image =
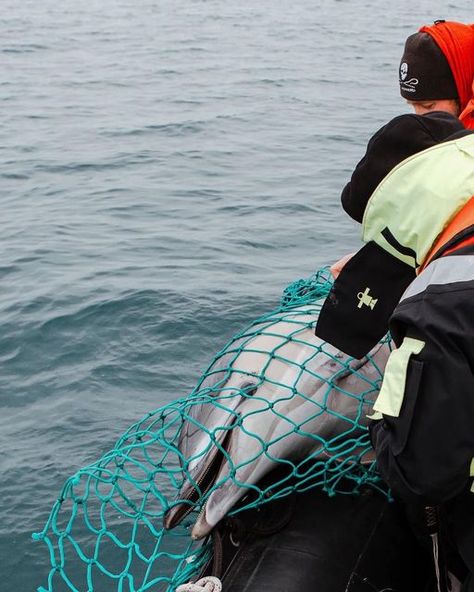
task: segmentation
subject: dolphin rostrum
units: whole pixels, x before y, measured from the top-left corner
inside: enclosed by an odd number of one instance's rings
[[[301,460],[335,453],[329,441],[337,437],[339,456],[341,444],[361,436],[361,426],[368,424],[367,415],[377,394],[374,383],[381,378],[390,350],[388,343],[379,344],[362,360],[353,359],[314,335],[318,309],[310,305],[290,309],[264,321],[247,335],[243,334],[220,354],[189,401],[187,420],[182,427],[178,445],[186,478],[179,492],[176,504],[171,506],[165,516],[164,526],[172,529],[189,513],[200,499],[206,500],[192,531],[193,538],[199,539],[207,535],[245,493],[280,462]]]

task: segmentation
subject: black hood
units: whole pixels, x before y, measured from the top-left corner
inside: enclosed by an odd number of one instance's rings
[[[464,125],[454,116],[444,111],[435,111],[425,115],[405,114],[394,118],[375,133],[369,141],[365,155],[355,168],[350,181],[342,191],[341,199],[344,210],[356,221],[362,222],[365,209],[368,201],[375,189],[387,174],[397,165],[409,157],[444,141],[448,141],[452,135],[465,130]]]

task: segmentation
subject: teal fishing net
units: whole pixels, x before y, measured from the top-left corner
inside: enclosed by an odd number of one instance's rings
[[[215,522],[228,513],[233,514],[296,492],[318,487],[330,494],[355,494],[366,484],[385,491],[375,469],[367,431],[368,415],[379,389],[390,346],[387,337],[362,361],[352,359],[314,336],[314,327],[323,302],[333,283],[327,267],[305,280],[296,281],[285,289],[279,307],[249,324],[217,354],[190,395],[150,413],[129,428],[119,439],[114,448],[67,480],[42,531],[32,537],[45,542],[49,550],[50,568],[46,585],[37,589],[41,592],[120,592],[171,591],[196,575],[212,554],[212,543],[207,534]],[[278,480],[262,486],[262,478],[279,466]]]

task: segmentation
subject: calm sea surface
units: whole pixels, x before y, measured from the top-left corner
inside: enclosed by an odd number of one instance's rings
[[[340,210],[339,194],[371,133],[388,119],[407,110],[398,94],[397,68],[405,37],[422,24],[439,17],[472,21],[471,2],[348,0],[291,1],[169,0],[2,0],[0,19],[0,156],[1,160],[0,359],[0,590],[22,592],[44,585],[49,566],[46,545],[31,541],[31,532],[40,530],[65,478],[110,448],[124,429],[146,412],[189,392],[212,356],[240,326],[276,305],[284,286],[358,246],[358,228]]]

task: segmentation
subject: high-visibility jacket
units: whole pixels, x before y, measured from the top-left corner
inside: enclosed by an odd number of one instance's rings
[[[474,493],[469,493],[474,475],[474,143],[474,134],[429,149],[403,162],[386,177],[371,197],[363,219],[364,239],[375,241],[396,257],[417,268],[418,274],[404,293],[390,320],[390,330],[397,347],[389,357],[382,386],[374,408],[380,419],[371,426],[371,433],[380,472],[392,489],[395,496],[409,503],[422,506],[442,504],[449,509],[453,537],[460,553],[469,569],[474,575]]]

